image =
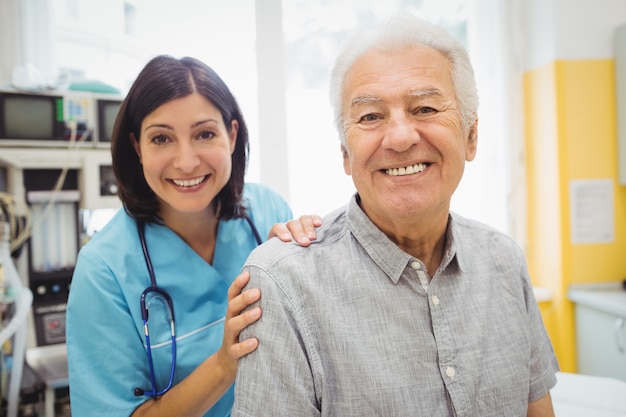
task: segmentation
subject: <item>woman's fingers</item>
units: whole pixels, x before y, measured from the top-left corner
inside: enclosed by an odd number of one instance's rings
[[[298,219],[294,219],[284,223],[275,224],[270,231],[269,237],[277,236],[283,241],[289,242],[293,239],[302,246],[309,246],[311,242],[316,239],[316,227],[322,226],[322,218],[317,215],[301,215]]]
[[[259,288],[244,289],[249,280],[249,272],[243,272],[235,278],[228,291],[228,304],[225,325],[224,343],[228,345],[227,349],[231,358],[237,359],[253,351],[258,345],[258,340],[255,338],[250,338],[239,342],[239,336],[240,332],[249,325],[258,320],[261,316],[261,308],[256,306],[246,310],[249,306],[260,300],[261,294]]]

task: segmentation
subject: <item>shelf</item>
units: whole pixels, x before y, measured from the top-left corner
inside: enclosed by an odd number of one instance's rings
[[[575,284],[571,285],[568,294],[568,298],[575,303],[613,315],[626,318],[626,292],[619,281],[612,283],[588,284]]]

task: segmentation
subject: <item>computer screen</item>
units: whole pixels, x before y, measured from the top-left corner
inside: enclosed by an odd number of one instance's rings
[[[57,96],[22,94],[9,94],[1,93],[0,98],[0,137],[7,139],[63,139],[63,129],[62,98]]]
[[[98,108],[99,142],[111,142],[112,138],[115,121],[121,105],[121,101],[111,100],[98,100]]]

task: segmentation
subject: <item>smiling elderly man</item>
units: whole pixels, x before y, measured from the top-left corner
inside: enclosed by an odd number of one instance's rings
[[[239,362],[233,416],[301,417],[318,416],[457,417],[554,416],[549,390],[555,385],[558,366],[533,295],[524,255],[511,238],[489,227],[450,212],[450,200],[463,175],[465,163],[474,159],[477,149],[478,97],[472,68],[464,48],[442,29],[406,15],[391,20],[378,32],[358,35],[339,57],[332,74],[331,93],[340,137],[345,172],[352,177],[357,191],[347,206],[327,215],[315,241],[308,249],[273,239],[253,252],[245,265],[251,276],[249,286],[261,288],[263,317],[243,332],[241,338],[258,337],[259,348]]]

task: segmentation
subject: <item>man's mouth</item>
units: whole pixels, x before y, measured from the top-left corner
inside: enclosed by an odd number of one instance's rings
[[[173,179],[169,180],[176,185],[182,187],[192,187],[197,185],[205,181],[208,176],[203,176],[195,178],[184,180]]]
[[[428,164],[424,163],[416,163],[416,164],[404,167],[385,169],[385,173],[392,176],[402,176],[414,174],[421,172],[427,168]]]

